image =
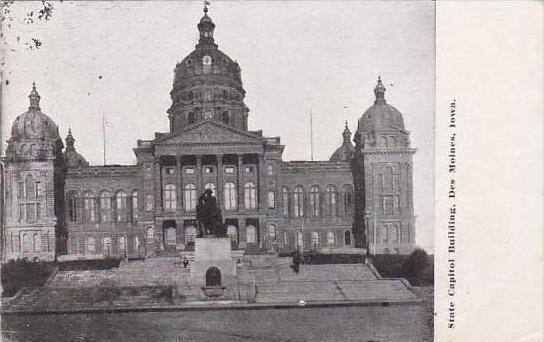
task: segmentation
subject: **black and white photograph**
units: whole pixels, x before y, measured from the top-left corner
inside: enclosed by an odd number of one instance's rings
[[[435,234],[449,230],[450,252],[455,252],[455,203],[448,227],[436,227],[436,152],[437,126],[437,54],[436,1],[2,1],[1,136],[1,341],[40,341],[343,341],[433,341],[435,337],[435,271],[446,275],[448,266],[436,269]],[[456,171],[455,147],[451,146],[448,165],[440,166],[444,173]],[[456,100],[452,100],[447,114],[455,127]],[[460,194],[453,183],[448,196]],[[450,257],[450,280],[456,266]]]

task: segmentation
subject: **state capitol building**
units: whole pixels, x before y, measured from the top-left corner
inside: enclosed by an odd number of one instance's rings
[[[409,132],[405,129],[402,114],[385,100],[385,88],[379,78],[374,90],[375,101],[360,118],[353,137],[346,123],[344,131],[338,133],[340,145],[327,161],[282,161],[284,146],[279,137],[265,136],[262,130],[248,130],[248,113],[239,65],[219,49],[213,37],[215,26],[206,10],[198,25],[200,37],[195,49],[176,65],[171,95],[172,104],[168,110],[169,132],[156,133],[153,140],[138,140],[133,150],[137,159],[136,165],[90,165],[76,149],[77,134],[70,132],[62,141],[55,122],[41,110],[39,92],[34,85],[29,96],[29,109],[14,120],[4,159],[3,261],[27,258],[34,261],[53,260],[57,256],[66,254],[74,258],[129,257],[133,258],[174,254],[193,249],[197,234],[195,210],[198,198],[205,189],[210,189],[218,200],[233,248],[258,253],[290,252],[298,249],[307,252],[331,251],[354,247],[357,241],[356,227],[364,227],[360,241],[372,252],[380,254],[409,253],[415,248],[415,219],[413,205],[412,157],[416,150],[410,147]]]

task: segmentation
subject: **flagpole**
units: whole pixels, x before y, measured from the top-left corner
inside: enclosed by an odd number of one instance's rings
[[[311,161],[313,161],[314,160],[313,155],[313,114],[311,109],[310,114],[310,129],[311,147]]]
[[[103,111],[102,125],[103,131],[103,165],[106,165],[106,127],[105,115]]]

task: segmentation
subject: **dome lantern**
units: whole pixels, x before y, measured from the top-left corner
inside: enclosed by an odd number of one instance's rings
[[[214,41],[213,34],[215,27],[215,25],[212,20],[207,14],[208,10],[207,4],[210,4],[206,1],[203,9],[204,15],[197,26],[200,33],[199,45],[214,45]]]
[[[343,143],[350,143],[351,133],[349,129],[347,121],[345,123],[345,128],[342,134],[343,139]]]
[[[376,104],[381,103],[386,103],[384,95],[385,93],[386,88],[383,85],[380,76],[378,76],[378,82],[374,90],[374,91],[376,98],[375,102]]]
[[[40,110],[40,108],[39,103],[41,98],[38,92],[37,93],[35,82],[33,82],[31,92],[28,97],[29,97],[30,103],[29,110]]]

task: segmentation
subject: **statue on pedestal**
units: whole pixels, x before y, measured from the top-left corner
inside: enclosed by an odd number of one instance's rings
[[[212,194],[212,190],[206,189],[203,194],[199,197],[197,206],[196,207],[199,237],[209,236],[211,235],[215,237],[226,237],[226,229],[222,219],[222,214],[216,199]]]

